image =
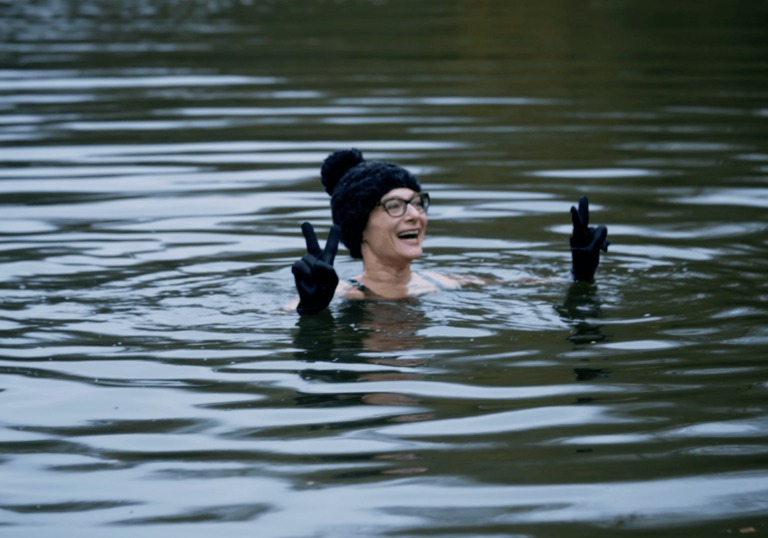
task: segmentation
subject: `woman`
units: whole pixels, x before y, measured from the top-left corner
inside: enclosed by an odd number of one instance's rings
[[[442,287],[453,288],[472,283],[476,284],[491,283],[484,279],[443,275],[429,271],[418,273],[411,271],[411,262],[422,255],[422,242],[426,228],[429,197],[412,174],[398,165],[376,161],[367,162],[357,148],[333,153],[325,161],[321,170],[322,182],[331,199],[333,225],[324,251],[320,248],[311,224],[305,222],[301,227],[307,243],[308,254],[294,264],[293,271],[300,298],[297,310],[300,314],[315,314],[326,308],[334,296],[353,298],[374,297],[396,299],[437,290]],[[588,201],[582,196],[578,210],[571,208],[575,231],[571,239],[574,277],[578,280],[591,280],[599,260],[599,249],[608,250],[607,230],[604,226],[588,228]],[[351,257],[363,259],[363,273],[352,279],[351,283],[340,282],[332,265],[340,239],[348,247]]]

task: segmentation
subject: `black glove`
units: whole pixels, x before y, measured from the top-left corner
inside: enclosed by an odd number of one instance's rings
[[[302,225],[302,231],[305,237],[308,253],[293,265],[292,269],[300,299],[297,309],[299,314],[316,314],[324,309],[330,304],[339,281],[338,277],[333,267],[333,262],[337,252],[341,229],[336,224],[332,227],[324,250],[321,250],[312,225],[306,221]]]
[[[592,280],[596,269],[599,263],[599,250],[606,251],[610,243],[607,239],[607,230],[606,226],[589,227],[589,217],[588,200],[586,196],[582,196],[579,201],[579,208],[571,207],[571,214],[574,227],[570,242],[572,254],[573,273],[575,280],[586,281]]]

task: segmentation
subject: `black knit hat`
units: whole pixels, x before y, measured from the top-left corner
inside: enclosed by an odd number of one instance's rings
[[[322,183],[331,198],[331,205],[333,222],[341,227],[342,241],[349,250],[352,257],[362,258],[361,247],[363,230],[367,224],[369,213],[389,190],[405,187],[417,192],[421,192],[421,187],[415,177],[405,169],[395,164],[376,161],[366,162],[360,150],[354,149],[334,152],[326,158],[321,170]]]

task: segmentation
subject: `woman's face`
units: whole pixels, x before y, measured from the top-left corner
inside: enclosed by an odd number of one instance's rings
[[[409,203],[406,207],[405,214],[399,217],[390,216],[382,205],[378,205],[370,212],[367,224],[363,232],[363,243],[362,248],[364,260],[367,249],[379,260],[396,264],[405,261],[411,261],[422,256],[422,243],[428,219],[426,213]],[[383,203],[392,198],[398,198],[409,201],[417,192],[407,188],[396,188],[385,194],[379,201]]]

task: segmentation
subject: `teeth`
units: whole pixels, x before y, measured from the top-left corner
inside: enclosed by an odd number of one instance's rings
[[[407,239],[412,238],[417,238],[419,233],[418,231],[406,231],[408,232],[403,232],[399,234],[398,235],[399,238]]]

